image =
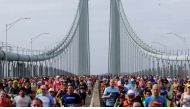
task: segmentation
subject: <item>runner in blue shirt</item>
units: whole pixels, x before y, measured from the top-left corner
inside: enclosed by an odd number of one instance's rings
[[[41,86],[42,94],[39,94],[35,97],[38,98],[41,100],[42,100],[43,104],[43,107],[53,107],[55,103],[54,102],[53,98],[47,93],[47,87],[44,85]]]
[[[80,106],[81,100],[80,96],[78,94],[74,93],[72,92],[74,92],[73,87],[74,86],[68,86],[68,92],[61,98],[63,106],[66,107],[76,107]]]
[[[147,98],[146,98],[145,102],[145,106],[148,107],[166,107],[167,106],[166,99],[160,96],[159,95],[160,91],[160,87],[156,84],[152,86],[154,87],[152,89],[153,95]]]
[[[119,96],[119,92],[118,88],[115,88],[114,85],[114,81],[112,78],[110,81],[110,87],[105,88],[104,93],[102,97],[104,99],[106,99],[106,107],[113,107],[118,96]]]

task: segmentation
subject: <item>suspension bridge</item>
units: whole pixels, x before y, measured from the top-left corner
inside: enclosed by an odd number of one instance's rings
[[[30,50],[11,45],[1,41],[0,54],[0,78],[17,77],[28,77],[44,75],[44,76],[63,75],[61,74],[72,75],[90,75],[90,63],[89,22],[89,17],[88,0],[80,0],[77,11],[75,16],[71,27],[67,34],[66,38],[62,39],[57,45],[45,51]],[[144,42],[135,32],[131,26],[124,11],[123,6],[121,0],[110,0],[110,13],[109,42],[108,67],[109,65],[108,72],[110,74],[147,74],[167,76],[175,77],[176,76],[185,76],[190,75],[190,64],[189,62],[190,58],[188,50],[178,53],[177,52],[173,53],[156,49]],[[10,27],[13,25],[7,25],[7,29]]]
[[[80,0],[78,6],[72,25],[65,38],[60,40],[60,42],[53,47],[45,51],[30,50],[25,48],[21,48],[7,43],[8,42],[1,42],[0,49],[0,77],[3,78],[28,77],[41,76],[70,75],[90,75],[90,54],[89,31],[89,10],[88,5],[89,0]],[[172,78],[182,76],[190,76],[190,55],[188,49],[180,53],[176,52],[172,53],[168,51],[164,50],[159,50],[154,48],[142,40],[138,36],[130,25],[124,10],[121,0],[110,0],[110,16],[109,39],[109,43],[108,66],[108,70],[107,74],[120,75],[128,74],[151,75],[171,76]],[[91,106],[100,106],[99,89],[98,83],[96,83],[92,97]],[[13,26],[15,22],[10,25],[6,25],[6,31]]]

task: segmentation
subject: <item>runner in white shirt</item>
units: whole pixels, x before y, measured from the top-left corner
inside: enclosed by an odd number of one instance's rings
[[[31,98],[29,96],[25,95],[25,88],[20,88],[20,91],[18,96],[14,97],[13,104],[14,105],[16,105],[16,107],[29,107],[31,103]]]
[[[186,92],[183,93],[180,100],[182,108],[183,107],[190,107],[190,85],[186,85]]]
[[[90,77],[87,82],[88,92],[89,97],[90,96],[93,88],[93,83]]]

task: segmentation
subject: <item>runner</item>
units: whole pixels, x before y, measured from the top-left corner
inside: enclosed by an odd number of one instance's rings
[[[91,95],[91,94],[93,87],[93,82],[91,78],[88,78],[87,82],[88,90],[87,92],[90,97]]]
[[[186,85],[186,92],[183,93],[180,100],[182,108],[183,107],[190,107],[190,85]]]
[[[132,107],[143,107],[140,102],[134,102]]]
[[[160,91],[160,87],[156,84],[152,86],[154,87],[152,89],[153,95],[149,97],[145,100],[145,106],[148,107],[166,107],[167,106],[166,103],[166,99],[160,96],[159,95]]]
[[[8,85],[4,88],[5,92],[5,93],[9,93],[9,91],[12,86],[12,80],[10,78],[8,81]]]
[[[133,105],[135,98],[135,91],[131,89],[129,90],[128,90],[126,98],[123,102],[122,105],[122,107],[133,107]]]
[[[6,96],[6,94],[4,90],[0,90],[0,107],[11,107],[12,106],[10,101]]]
[[[106,107],[113,107],[117,98],[119,95],[119,90],[118,89],[114,87],[114,81],[112,78],[110,81],[110,86],[106,88],[105,87],[104,93],[102,97],[104,99],[106,99],[106,105],[105,103]]]
[[[52,88],[51,87],[48,91],[51,98],[52,97],[54,102],[53,106],[57,105],[56,104],[56,101],[54,89]]]
[[[13,101],[13,105],[15,105],[17,107],[29,107],[31,103],[31,100],[29,96],[25,95],[25,89],[23,86],[21,89],[20,87],[19,95],[15,97]]]
[[[59,80],[60,78],[60,76],[56,76],[55,80],[53,84],[55,92],[56,90],[57,92],[60,88],[61,84]]]
[[[35,98],[32,100],[31,107],[43,107],[43,103],[39,98]]]
[[[19,85],[17,80],[14,80],[13,83],[13,85],[9,90],[8,96],[12,99],[10,100],[13,101],[13,98],[19,94],[19,89],[18,85]]]
[[[86,97],[87,86],[85,82],[83,81],[85,80],[80,80],[79,88],[80,92],[80,96],[82,100],[82,105],[85,105],[85,101]]]
[[[41,100],[42,100],[43,104],[43,107],[53,107],[54,105],[54,101],[52,97],[47,93],[47,87],[44,85],[41,86],[42,94],[39,94],[35,97],[38,98]]]
[[[62,107],[79,107],[81,104],[81,100],[79,95],[75,93],[73,93],[74,89],[73,90],[73,86],[70,85],[70,87],[69,85],[67,90],[69,91],[62,97]]]

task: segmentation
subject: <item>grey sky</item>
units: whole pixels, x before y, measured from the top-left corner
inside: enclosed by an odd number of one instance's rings
[[[78,0],[0,0],[0,41],[5,41],[5,24],[10,23],[19,18],[24,17],[30,17],[33,19],[20,22],[8,31],[8,42],[14,45],[18,45],[22,47],[30,48],[30,38],[44,32],[49,32],[50,35],[43,36],[35,40],[33,48],[36,49],[43,49],[56,42],[63,38],[69,30],[75,15],[78,3]],[[190,44],[188,44],[190,41],[189,37],[190,33],[189,29],[190,27],[190,17],[189,13],[190,7],[190,0],[122,0],[125,11],[129,21],[131,25],[135,31],[139,36],[144,41],[148,43],[156,41],[162,43],[171,49],[172,48],[180,49],[184,47],[182,40],[176,37],[165,34],[169,32],[173,32],[185,37],[186,37],[187,45],[190,49]],[[90,30],[91,64],[91,72],[94,73],[99,72],[97,73],[107,72],[108,60],[108,50],[109,20],[109,12],[110,6],[109,0],[89,0],[90,22]],[[153,44],[155,45],[152,46],[159,47],[161,46]]]

